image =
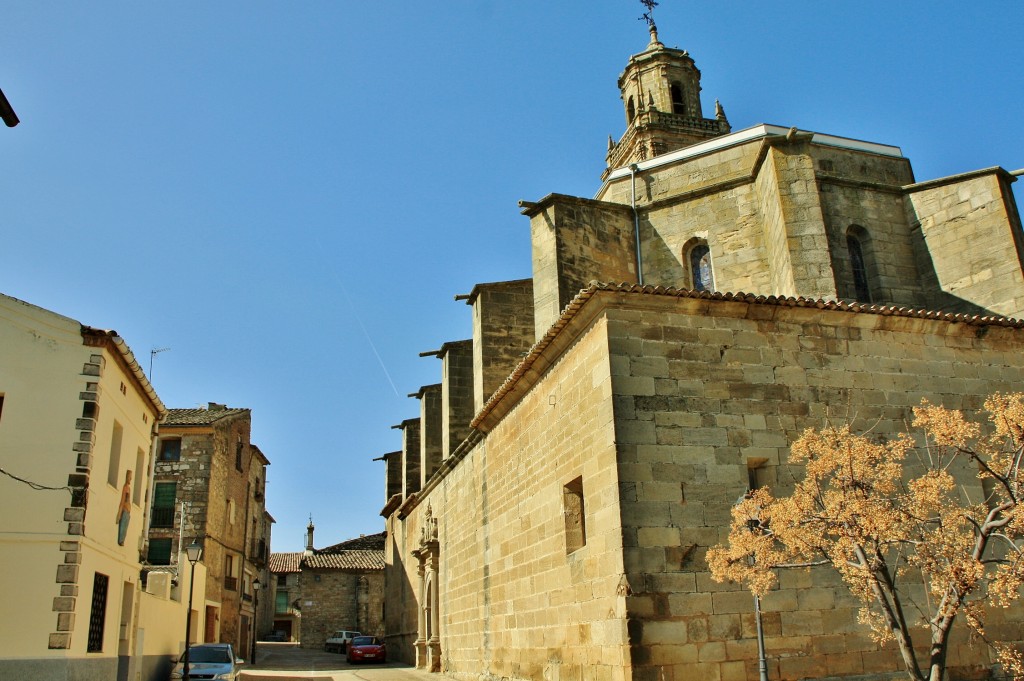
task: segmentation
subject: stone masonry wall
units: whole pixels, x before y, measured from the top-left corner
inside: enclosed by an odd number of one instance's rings
[[[421,458],[420,435],[420,419],[405,420],[401,425],[402,435],[402,452],[403,496],[407,496],[421,489]]]
[[[603,328],[593,328],[575,343],[572,354],[560,359],[530,394],[438,484],[425,492],[407,518],[389,518],[389,536],[399,544],[387,560],[396,561],[399,554],[414,563],[424,514],[429,506],[438,524],[440,544],[440,633],[443,671],[456,679],[602,679],[624,681],[627,650],[623,595],[618,591],[622,574],[611,397]],[[415,627],[419,578],[416,564],[393,564],[388,574],[388,633]],[[568,554],[564,499],[566,486],[582,478],[587,544]],[[404,659],[411,661],[411,646],[405,646]]]
[[[934,292],[930,299],[932,308],[974,314],[988,312],[1016,318],[1024,317],[1024,249],[1019,219],[1009,185],[1010,177],[1004,171],[993,169],[919,184],[909,188],[906,203],[907,211],[920,225],[922,277]]]
[[[837,291],[841,299],[856,298],[846,236],[852,226],[859,226],[864,234],[859,236],[867,265],[872,302],[909,307],[920,307],[926,305],[916,262],[915,239],[904,207],[903,186],[913,182],[913,175],[907,159],[813,145],[810,151],[815,163],[823,215],[828,236]]]
[[[385,572],[385,588],[384,601],[387,605],[384,622],[389,659],[404,661],[411,664],[415,662],[415,651],[413,645],[416,639],[418,615],[417,603],[419,590],[416,559],[408,552],[415,544],[412,538],[419,536],[418,520],[419,512],[403,520],[396,513],[386,517]]]
[[[923,398],[973,413],[991,391],[1019,389],[1024,379],[1023,334],[1019,330],[835,311],[653,297],[607,310],[616,421],[630,640],[636,680],[679,681],[700,678],[739,681],[758,677],[752,596],[737,585],[712,582],[705,563],[706,549],[726,539],[731,507],[747,487],[747,465],[764,464],[764,482],[783,495],[800,474],[786,464],[789,446],[804,428],[824,426],[826,416],[884,436],[902,432],[911,408]],[[880,651],[856,620],[857,604],[830,570],[782,572],[781,587],[763,599],[770,678],[783,680],[897,672],[900,659],[891,647]],[[960,622],[959,637],[950,654],[951,665],[974,671],[991,663],[983,646],[970,645]],[[989,623],[997,640],[1021,639],[1020,610],[991,612]],[[959,480],[972,499],[981,498],[978,480],[970,471]]]
[[[246,418],[234,418],[225,423],[218,423],[214,430],[213,441],[214,453],[210,480],[209,501],[206,531],[208,538],[204,543],[204,561],[208,567],[207,599],[220,601],[220,641],[230,643],[240,650],[248,648],[242,641],[241,620],[241,596],[243,584],[243,557],[245,553],[247,484],[248,480],[250,419]],[[234,565],[233,582],[227,574],[227,555],[231,555]],[[235,466],[239,443],[242,447],[241,457],[242,472]]]
[[[767,183],[760,186],[770,188],[772,196],[777,196],[781,233],[775,238],[783,238],[784,242],[775,246],[781,254],[785,252],[794,287],[790,291],[783,287],[771,293],[778,295],[799,295],[811,298],[835,299],[836,291],[828,241],[825,231],[820,198],[816,181],[813,161],[810,156],[810,141],[802,136],[791,142],[773,141],[766,160],[760,171],[767,179]]]
[[[531,219],[535,335],[538,340],[557,319],[565,305],[593,280],[617,282],[637,282],[634,227],[632,210],[626,206],[553,194],[540,205],[527,211]]]
[[[477,285],[471,300],[473,308],[473,370],[474,412],[479,410],[485,402],[501,384],[534,343],[533,283],[530,279]]]
[[[469,425],[474,415],[473,360],[473,350],[472,339],[445,344],[441,357],[442,363],[442,456],[445,460],[469,435],[471,431]]]
[[[442,458],[442,419],[441,384],[436,384],[422,387],[419,393],[419,397],[421,413],[420,420],[421,428],[420,447],[421,469],[421,487],[425,484],[441,464]]]
[[[326,641],[335,630],[356,630],[362,634],[383,636],[384,575],[380,572],[366,572],[325,569],[315,569],[304,567],[301,586],[302,626],[301,648],[322,650]]]
[[[241,590],[243,583],[247,512],[252,515],[249,484],[249,468],[253,463],[249,447],[250,417],[246,414],[222,419],[212,426],[161,426],[161,439],[181,437],[181,461],[157,461],[155,469],[155,482],[176,482],[176,503],[174,528],[151,528],[150,538],[168,538],[172,540],[172,561],[178,554],[178,533],[181,526],[186,546],[196,537],[201,538],[204,547],[202,561],[208,571],[205,600],[219,609],[213,640],[232,643],[243,650],[240,627]],[[206,640],[204,600],[197,593],[199,621],[204,628],[198,633],[197,640]],[[242,447],[241,455],[242,471],[238,471],[235,464],[239,443]],[[230,553],[234,564],[233,575],[227,575],[227,557]]]

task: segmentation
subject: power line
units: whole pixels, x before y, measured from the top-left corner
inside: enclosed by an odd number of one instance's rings
[[[22,478],[9,472],[0,467],[0,473],[7,476],[12,479],[27,485],[34,490],[43,491],[50,491],[65,490],[73,494],[77,490],[84,490],[85,486],[56,486],[58,487],[44,485]]]

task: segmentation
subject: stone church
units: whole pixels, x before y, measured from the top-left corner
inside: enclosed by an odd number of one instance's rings
[[[802,431],[838,417],[883,434],[903,432],[908,411],[922,399],[975,413],[988,393],[1021,389],[1024,376],[1024,245],[1009,173],[998,166],[920,182],[898,147],[800,129],[760,125],[734,131],[721,105],[707,118],[702,107],[700,72],[688,52],[664,46],[652,25],[648,47],[629,59],[619,79],[627,131],[607,148],[607,166],[594,199],[554,194],[520,205],[532,228],[532,278],[480,284],[462,298],[472,308],[473,338],[453,340],[426,354],[440,359],[441,381],[418,391],[420,414],[401,423],[402,450],[386,454],[386,626],[391,655],[458,679],[661,681],[758,679],[753,600],[739,585],[712,582],[705,561],[706,550],[725,539],[731,506],[752,485],[768,485],[784,495],[800,474],[787,464],[789,446]],[[895,649],[877,646],[856,621],[857,604],[831,571],[789,571],[762,604],[770,678],[891,677],[902,669]],[[949,660],[958,677],[987,675],[995,663],[983,646],[969,645],[962,623]],[[1023,613],[991,612],[987,632],[996,640],[1021,640]],[[980,481],[966,474],[964,492],[980,498]]]

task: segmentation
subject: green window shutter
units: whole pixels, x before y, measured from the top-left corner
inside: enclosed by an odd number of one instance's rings
[[[151,565],[170,565],[172,539],[151,539],[149,545],[147,560]]]
[[[173,508],[175,504],[176,486],[174,481],[169,483],[156,483],[154,489],[153,508]]]

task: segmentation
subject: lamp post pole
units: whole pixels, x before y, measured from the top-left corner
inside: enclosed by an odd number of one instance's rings
[[[768,674],[765,650],[765,644],[760,603],[760,596],[754,595],[755,618],[758,648],[759,664],[759,681],[768,681]]]
[[[257,636],[258,610],[259,604],[258,595],[261,585],[258,576],[252,584],[254,597],[253,629],[252,638],[252,664],[255,665],[257,660]]]
[[[194,576],[196,563],[200,560],[203,551],[202,547],[197,540],[193,540],[192,544],[186,548],[187,557],[191,565],[188,606],[186,617],[186,632],[182,676],[183,681],[189,681],[190,677],[189,664],[191,629],[191,617],[193,598]]]
[[[753,597],[754,602],[756,633],[758,648],[759,676],[759,681],[769,681],[766,656],[761,607],[760,598],[756,593]],[[748,530],[753,534],[757,533],[761,528],[761,523],[759,519],[752,517],[747,519]],[[750,564],[754,565],[755,559],[752,553],[749,558]],[[737,501],[737,505],[745,499],[747,495],[743,495]]]

